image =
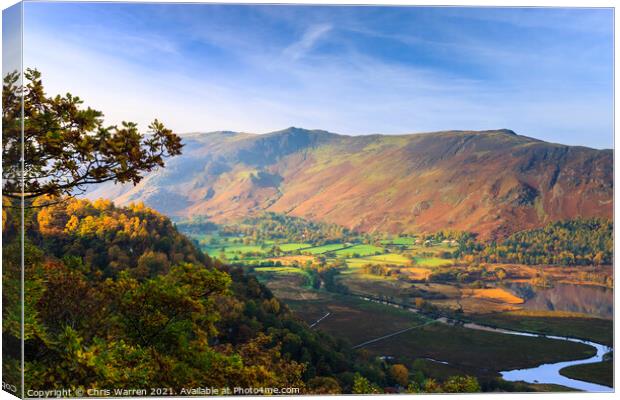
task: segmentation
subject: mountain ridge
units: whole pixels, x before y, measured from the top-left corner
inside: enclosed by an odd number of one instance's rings
[[[184,136],[184,154],[171,160],[166,170],[156,171],[135,187],[106,185],[90,192],[87,197],[110,197],[121,205],[138,200],[165,213],[179,217],[206,216],[215,221],[230,221],[265,211],[274,211],[315,220],[336,223],[362,231],[413,232],[431,232],[443,229],[468,230],[487,238],[501,237],[522,229],[537,227],[547,222],[566,218],[599,216],[611,218],[613,193],[613,151],[550,143],[518,134],[508,129],[477,131],[446,131],[397,135],[341,135],[322,130],[313,130],[292,127],[266,134],[241,133],[224,131]]]
[[[581,147],[594,150],[603,151],[614,151],[610,148],[596,148],[583,145],[570,145],[562,143],[550,142],[530,136],[520,134],[511,129],[505,128],[478,130],[457,130],[459,129],[433,131],[397,133],[390,134],[376,133],[372,133],[353,135],[337,133],[321,129],[308,129],[291,126],[287,128],[263,133],[224,130],[187,132],[178,134],[183,138],[190,138],[213,135],[246,135],[250,137],[275,136],[293,130],[297,130],[312,133],[324,133],[338,137],[354,138],[373,137],[404,137],[443,134],[494,134],[492,133],[517,136],[535,141],[542,142],[553,145],[572,147]]]

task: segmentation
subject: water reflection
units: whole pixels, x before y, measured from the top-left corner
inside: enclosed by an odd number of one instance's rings
[[[565,311],[583,313],[605,318],[613,318],[613,289],[596,286],[568,284],[557,283],[551,288],[542,288],[531,285],[527,283],[511,283],[506,287],[525,300],[522,308],[533,310],[548,310]]]

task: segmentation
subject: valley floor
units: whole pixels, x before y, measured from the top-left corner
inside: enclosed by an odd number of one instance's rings
[[[217,233],[194,236],[209,254],[240,266],[264,283],[309,325],[346,341],[370,357],[381,357],[440,380],[455,375],[475,375],[486,391],[546,391],[573,390],[546,382],[508,382],[500,378],[500,371],[535,367],[541,364],[589,358],[597,353],[594,348],[584,344],[539,337],[520,336],[469,329],[462,324],[469,321],[493,327],[547,335],[568,336],[592,341],[612,347],[613,341],[613,291],[598,282],[610,282],[612,267],[546,267],[509,264],[479,264],[464,263],[453,256],[456,246],[454,241],[403,236],[379,239],[350,237],[340,242],[316,244],[308,241],[256,240],[242,236],[221,236]],[[566,368],[562,373],[577,379],[609,385],[610,362]],[[442,323],[436,319],[441,316],[448,317],[456,323]]]

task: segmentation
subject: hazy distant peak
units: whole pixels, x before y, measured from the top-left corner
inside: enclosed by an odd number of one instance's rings
[[[295,136],[299,137],[303,136],[344,137],[371,137],[394,136],[403,136],[402,134],[387,134],[377,133],[371,134],[349,135],[336,133],[321,129],[309,129],[291,126],[287,128],[262,134],[251,132],[242,132],[227,130],[223,130],[204,132],[188,132],[181,134],[185,137],[210,136],[227,136],[246,135],[260,137],[287,136]],[[449,130],[429,132],[414,132],[403,135],[405,136],[425,134],[453,134],[457,133],[462,134],[502,134],[519,136],[516,132],[510,129],[503,128],[501,129],[479,130]]]
[[[516,136],[520,136],[514,131],[510,129],[503,128],[499,129],[475,130],[447,130],[430,132],[426,132],[426,134],[477,134],[481,135],[498,134],[503,134]]]
[[[513,135],[518,135],[513,130],[507,129],[503,128],[505,129],[499,129],[495,132],[502,133]]]
[[[233,136],[239,134],[239,132],[224,130],[218,130],[220,131],[198,132],[189,132],[181,133],[180,135],[184,137],[196,137],[211,136],[215,135],[226,136]]]
[[[287,136],[285,135],[294,136],[302,136],[306,135],[311,136],[341,136],[338,134],[319,129],[308,129],[296,127],[288,127],[288,128],[268,133],[265,135],[274,136]]]

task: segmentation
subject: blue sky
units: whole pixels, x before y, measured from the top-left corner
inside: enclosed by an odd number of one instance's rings
[[[21,59],[20,55],[21,45],[21,4],[16,4],[2,11],[2,36],[3,40],[2,53],[2,69],[4,73],[21,69]]]
[[[263,133],[291,126],[324,129],[343,134],[406,133],[454,129],[511,128],[518,133],[560,143],[609,148],[613,146],[613,15],[610,9],[473,8],[261,6],[174,4],[52,3],[25,3],[24,28],[24,65],[41,69],[49,93],[71,92],[83,98],[87,104],[104,111],[110,124],[129,119],[144,126],[156,116],[178,132],[229,130]]]

